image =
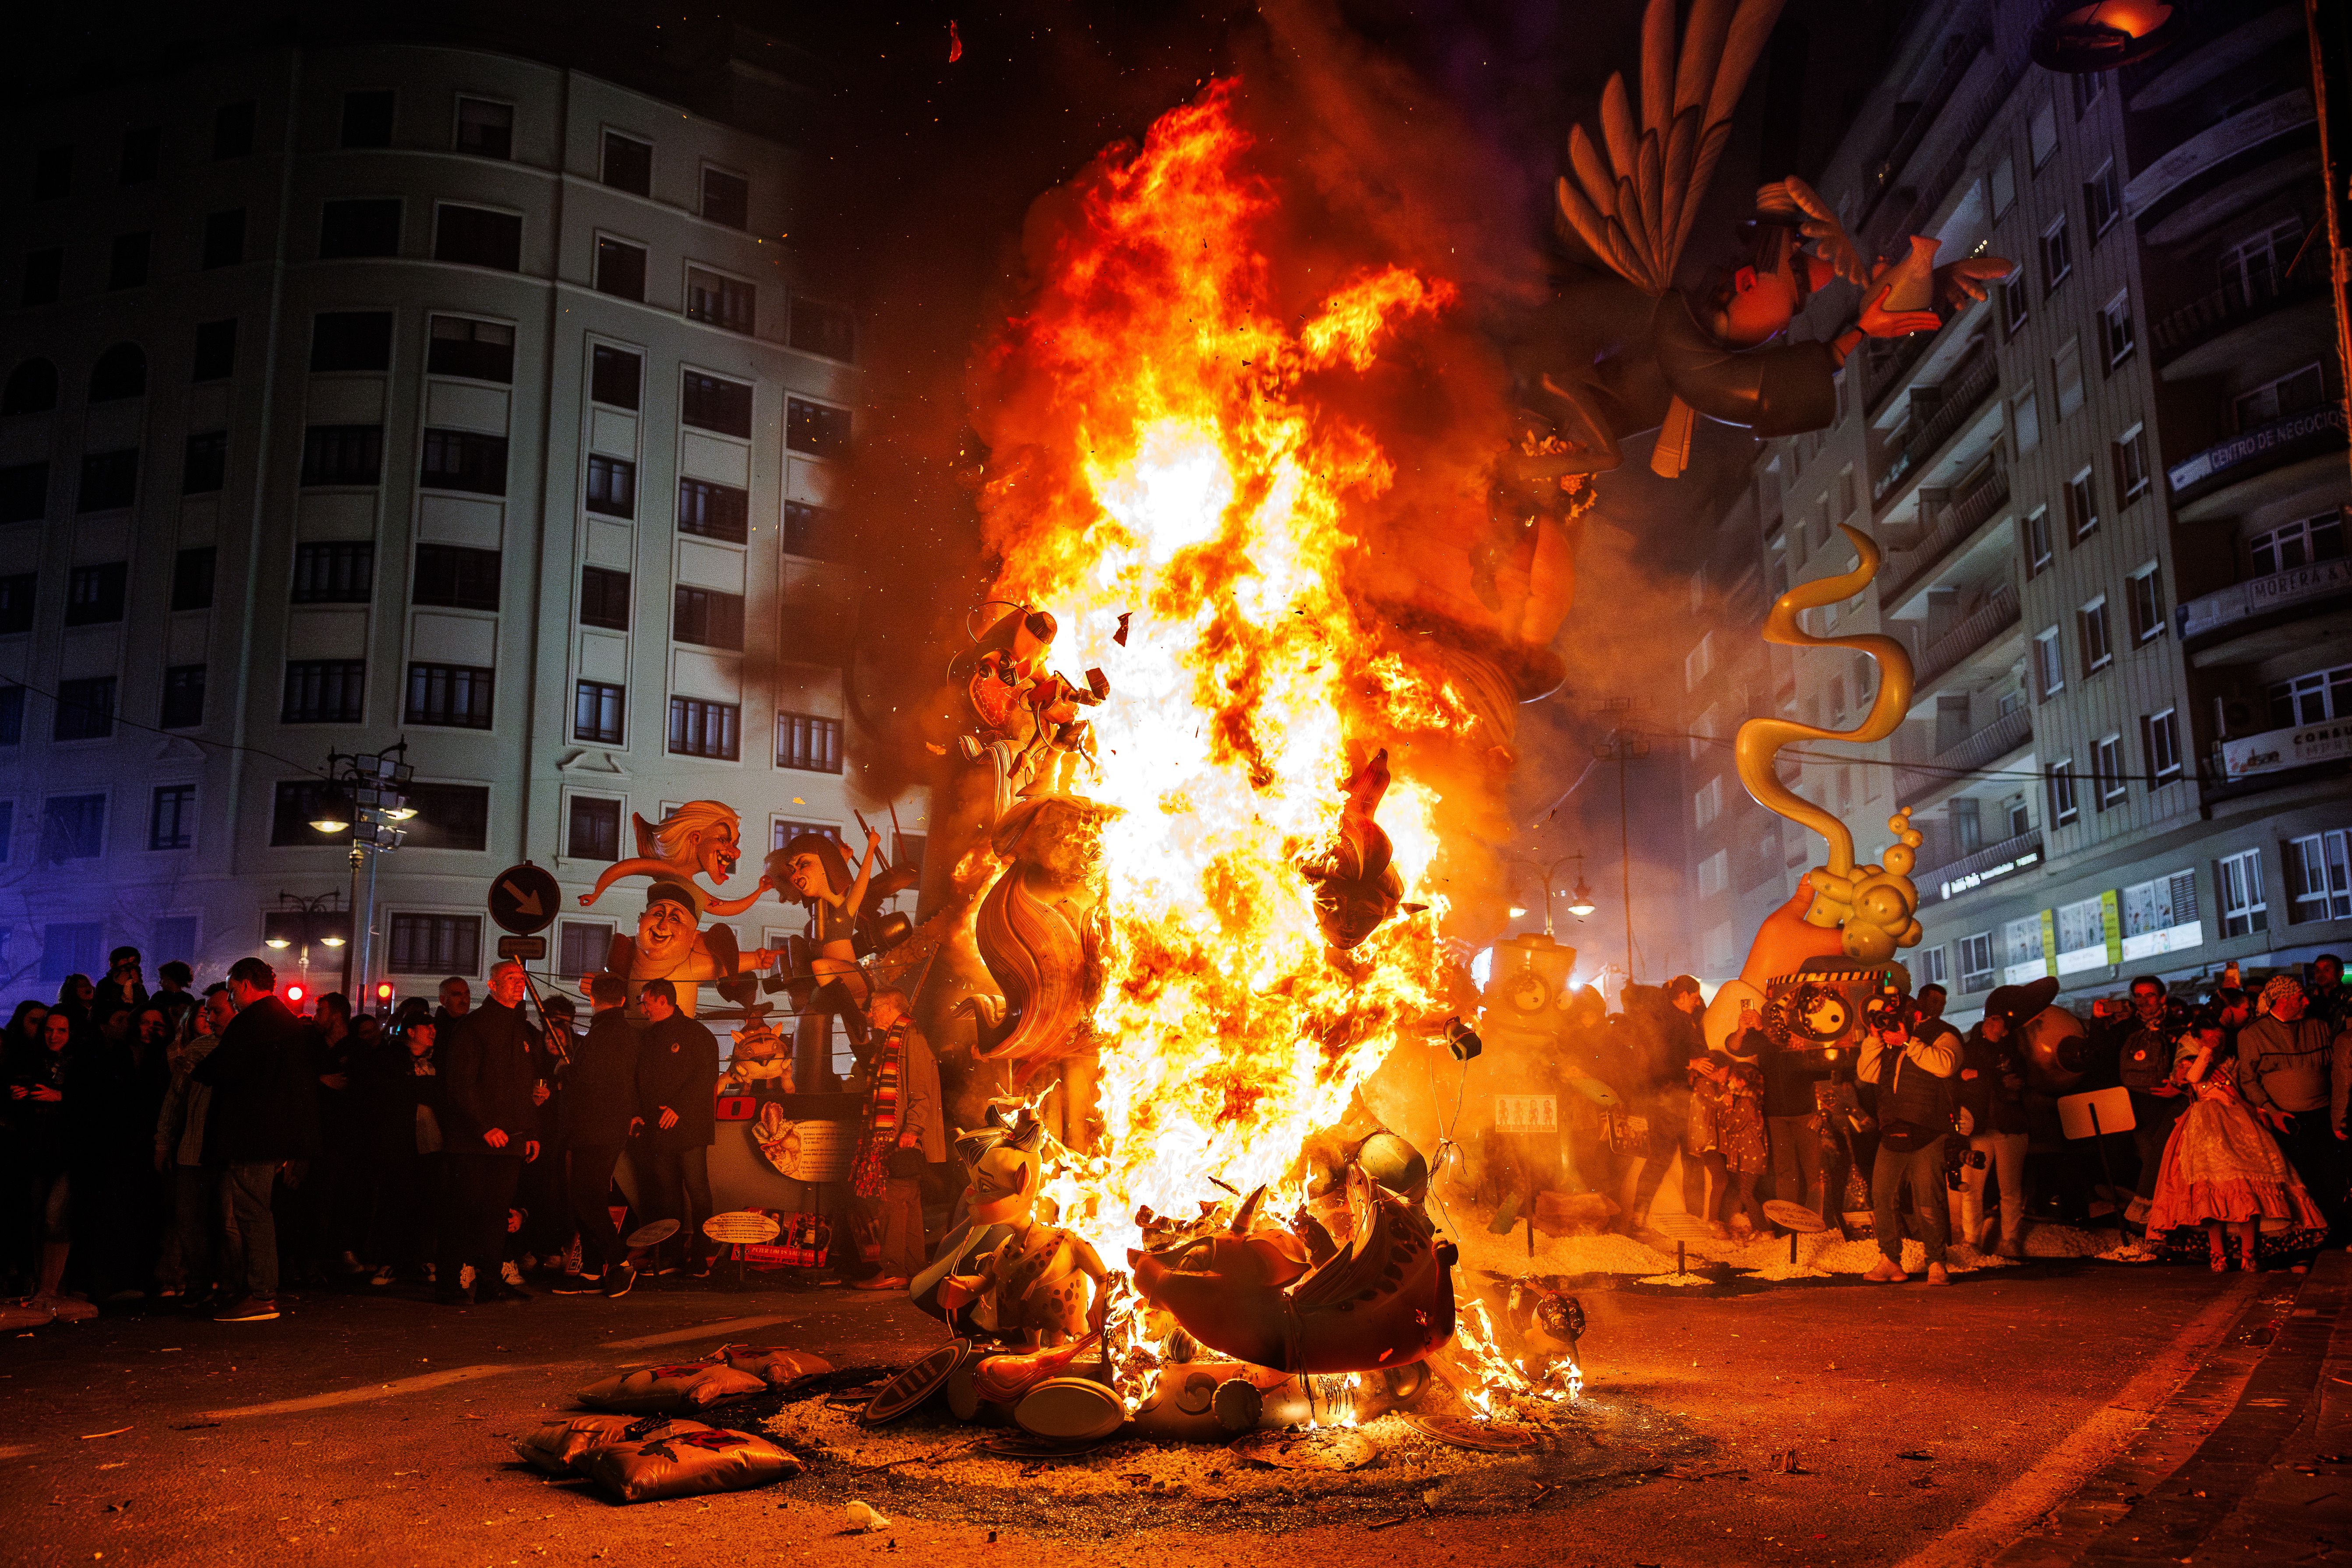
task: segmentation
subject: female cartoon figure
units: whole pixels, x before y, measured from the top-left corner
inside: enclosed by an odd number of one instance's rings
[[[856,956],[856,926],[867,895],[880,840],[878,832],[869,828],[865,859],[853,875],[840,843],[829,835],[802,832],[767,858],[761,887],[774,886],[782,899],[786,889],[806,906],[811,919],[806,939],[814,951],[788,979],[793,998],[803,1015],[796,1043],[803,1081],[814,1082],[814,1074],[823,1069],[829,1016],[840,1016],[855,1047],[864,1045],[865,1013],[872,986]]]

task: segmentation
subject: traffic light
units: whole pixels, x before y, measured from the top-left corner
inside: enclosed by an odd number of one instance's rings
[[[307,994],[305,987],[298,982],[289,985],[286,989],[285,994],[288,1005],[299,1014]]]
[[[379,1012],[388,1015],[394,1005],[395,991],[394,984],[388,981],[379,981],[374,989],[374,997]]]

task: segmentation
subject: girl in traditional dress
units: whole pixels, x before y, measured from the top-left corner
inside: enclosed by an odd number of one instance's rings
[[[2286,1220],[2298,1228],[2324,1229],[2326,1221],[2279,1146],[2240,1099],[2229,1073],[2210,1070],[2227,1056],[2221,1022],[2209,1012],[2177,1044],[2173,1082],[2196,1097],[2176,1123],[2167,1142],[2146,1228],[2151,1237],[2183,1226],[2203,1225],[2209,1238],[2210,1267],[2218,1273],[2230,1268],[2224,1237],[2236,1237],[2240,1268],[2255,1272],[2258,1226],[2265,1219]]]
[[[1690,1061],[1692,1091],[1687,1147],[1707,1168],[1709,1189],[1705,1219],[1717,1239],[1745,1239],[1767,1222],[1755,1194],[1758,1178],[1769,1166],[1759,1049],[1765,1038],[1759,1027],[1733,1034],[1721,1048]]]

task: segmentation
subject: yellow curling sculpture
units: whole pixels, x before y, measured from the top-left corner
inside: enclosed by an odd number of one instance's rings
[[[1857,728],[1841,732],[1780,718],[1755,718],[1743,722],[1735,742],[1736,769],[1744,786],[1761,805],[1824,837],[1828,846],[1827,864],[1808,872],[1811,900],[1802,918],[1809,926],[1840,931],[1843,955],[1864,963],[1889,961],[1898,948],[1916,946],[1924,934],[1916,915],[1919,896],[1908,876],[1924,837],[1910,826],[1907,808],[1887,821],[1896,841],[1884,852],[1884,865],[1856,865],[1853,833],[1836,816],[1786,787],[1776,773],[1776,754],[1790,742],[1801,739],[1871,742],[1885,739],[1900,726],[1912,702],[1916,674],[1904,644],[1884,634],[1819,637],[1801,628],[1801,611],[1844,603],[1874,579],[1883,557],[1873,539],[1853,526],[1840,525],[1860,559],[1850,573],[1800,584],[1780,597],[1766,619],[1763,637],[1783,646],[1844,647],[1866,654],[1879,668],[1879,686],[1870,711]]]

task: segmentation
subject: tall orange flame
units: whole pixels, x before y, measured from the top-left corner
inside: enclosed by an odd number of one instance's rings
[[[1286,321],[1264,252],[1280,195],[1253,166],[1226,80],[1155,123],[1140,150],[1115,150],[1077,183],[1028,307],[992,342],[978,369],[997,398],[976,397],[994,446],[982,506],[988,542],[1001,563],[992,596],[1051,608],[1063,627],[1055,662],[1108,673],[1113,697],[1094,713],[1102,775],[1081,788],[1117,812],[1104,831],[1108,983],[1099,1010],[1101,1139],[1048,1179],[1065,1218],[1116,1260],[1139,1205],[1181,1215],[1218,1195],[1212,1175],[1244,1190],[1291,1173],[1309,1135],[1338,1121],[1402,1025],[1439,1007],[1438,900],[1420,885],[1437,849],[1436,793],[1402,773],[1380,811],[1411,899],[1431,907],[1393,918],[1340,964],[1328,952],[1297,860],[1333,840],[1349,772],[1370,746],[1468,735],[1477,721],[1442,664],[1391,636],[1345,591],[1351,552],[1364,548],[1351,518],[1396,477],[1376,435],[1336,408],[1348,382],[1456,298],[1451,283],[1392,267],[1368,267]]]

